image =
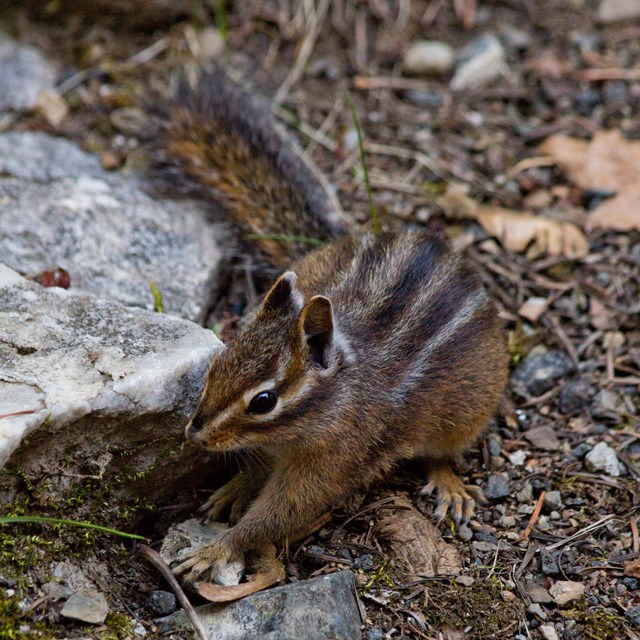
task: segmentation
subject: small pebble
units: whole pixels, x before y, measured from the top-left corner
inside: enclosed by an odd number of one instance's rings
[[[465,524],[461,524],[458,528],[457,533],[458,531],[458,536],[463,542],[467,542],[471,540],[473,536],[472,530]]]
[[[466,587],[470,587],[475,581],[475,579],[470,576],[460,575],[455,578],[456,583]]]
[[[92,624],[102,624],[105,620],[109,612],[109,608],[104,594],[85,591],[78,591],[70,596],[64,605],[60,613],[62,616],[78,620]]]
[[[588,380],[583,378],[565,384],[561,390],[559,396],[559,409],[562,414],[571,414],[579,412],[587,406],[592,394],[592,390]]]
[[[640,606],[635,606],[637,607],[632,607],[628,609],[625,613],[625,617],[633,624],[637,627],[640,627]]]
[[[543,548],[542,548],[540,552],[542,564],[542,573],[545,575],[554,575],[559,573],[559,568],[557,560],[555,556],[550,552]]]
[[[517,492],[516,497],[519,503],[524,504],[530,503],[533,499],[533,488],[530,482],[526,482],[521,490]]]
[[[585,462],[587,467],[590,471],[603,472],[611,476],[616,477],[621,475],[622,470],[615,451],[605,442],[599,442],[585,457]]]
[[[548,590],[541,586],[535,583],[529,583],[525,585],[525,590],[528,596],[531,598],[532,602],[537,603],[547,604],[552,602],[553,600]]]
[[[524,437],[537,448],[546,451],[556,451],[560,449],[561,445],[552,427],[543,426],[530,429],[524,433]]]
[[[450,84],[451,89],[455,91],[480,88],[488,85],[501,76],[506,74],[508,70],[505,60],[507,55],[499,40],[495,36],[487,34],[478,37],[473,40],[460,52],[456,72]]]
[[[385,636],[384,631],[377,627],[375,627],[367,632],[366,636],[367,640],[384,640]]]
[[[540,632],[545,640],[559,640],[556,630],[553,624],[546,624],[539,627]]]
[[[366,572],[372,571],[375,567],[375,563],[371,554],[363,554],[354,560],[353,565],[353,569],[361,569]]]
[[[544,498],[543,503],[546,508],[550,510],[557,510],[562,508],[563,504],[560,491],[555,490],[546,492]]]
[[[539,618],[544,621],[547,620],[547,615],[539,603],[532,603],[527,610]]]
[[[590,452],[592,448],[589,444],[585,443],[581,443],[572,450],[571,454],[574,458],[579,459],[584,458],[586,454]]]
[[[508,477],[502,473],[494,473],[489,477],[485,491],[485,496],[491,500],[499,500],[509,495],[510,493],[510,485]]]
[[[534,396],[539,396],[552,389],[556,381],[574,370],[574,366],[571,360],[564,352],[556,350],[535,352],[535,349],[517,367],[512,377],[512,381],[517,390],[525,392]]]
[[[442,42],[431,40],[425,40],[414,42],[407,51],[404,57],[404,70],[409,74],[437,75],[446,73],[453,68],[455,61],[455,52],[450,46]]]
[[[161,590],[154,590],[149,595],[147,599],[147,605],[153,612],[160,616],[164,616],[169,615],[176,610],[177,603],[175,595],[173,593]]]
[[[556,604],[563,606],[579,599],[584,596],[585,589],[584,584],[578,582],[568,581],[558,581],[549,590]]]

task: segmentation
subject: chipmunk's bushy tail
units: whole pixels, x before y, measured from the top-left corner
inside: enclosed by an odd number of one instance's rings
[[[216,67],[213,71],[202,75],[194,89],[185,80],[181,83],[174,99],[162,107],[160,118],[160,160],[165,176],[169,173],[171,181],[189,180],[207,197],[213,198],[227,209],[231,218],[256,238],[268,258],[278,267],[284,267],[314,247],[306,239],[325,241],[341,235],[343,231],[342,213],[336,195],[320,171],[301,150],[297,143],[276,120],[267,101],[245,90],[232,80],[222,68]]]

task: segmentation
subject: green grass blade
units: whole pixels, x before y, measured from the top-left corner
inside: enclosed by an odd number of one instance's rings
[[[150,288],[153,296],[154,302],[154,311],[160,313],[164,313],[164,307],[161,293],[159,289],[154,281],[149,281]]]
[[[348,90],[347,93],[347,99],[349,104],[356,129],[358,141],[361,165],[363,170],[371,214],[372,226],[374,233],[379,233],[380,229],[376,206],[375,205],[365,155],[364,144],[361,126],[351,94]]]
[[[86,522],[37,516],[13,516],[9,517],[0,517],[0,524],[28,523],[45,524],[54,524],[74,526],[78,527],[91,529],[110,534],[133,539],[146,540],[145,537],[135,534],[124,532],[114,529]]]

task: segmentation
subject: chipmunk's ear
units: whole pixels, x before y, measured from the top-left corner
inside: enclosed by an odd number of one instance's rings
[[[330,366],[334,347],[334,321],[332,304],[330,300],[323,296],[318,295],[311,298],[301,311],[300,324],[304,338],[308,346],[312,363],[325,370]]]
[[[301,294],[296,287],[297,275],[291,271],[287,271],[279,277],[275,283],[265,296],[261,307],[266,310],[277,311],[284,311],[291,308],[301,311],[303,304],[303,299]]]

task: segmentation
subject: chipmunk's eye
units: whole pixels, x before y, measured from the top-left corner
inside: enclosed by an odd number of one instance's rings
[[[278,400],[278,396],[276,392],[272,390],[263,391],[254,396],[247,407],[247,412],[254,414],[266,414],[273,410],[276,405]]]

